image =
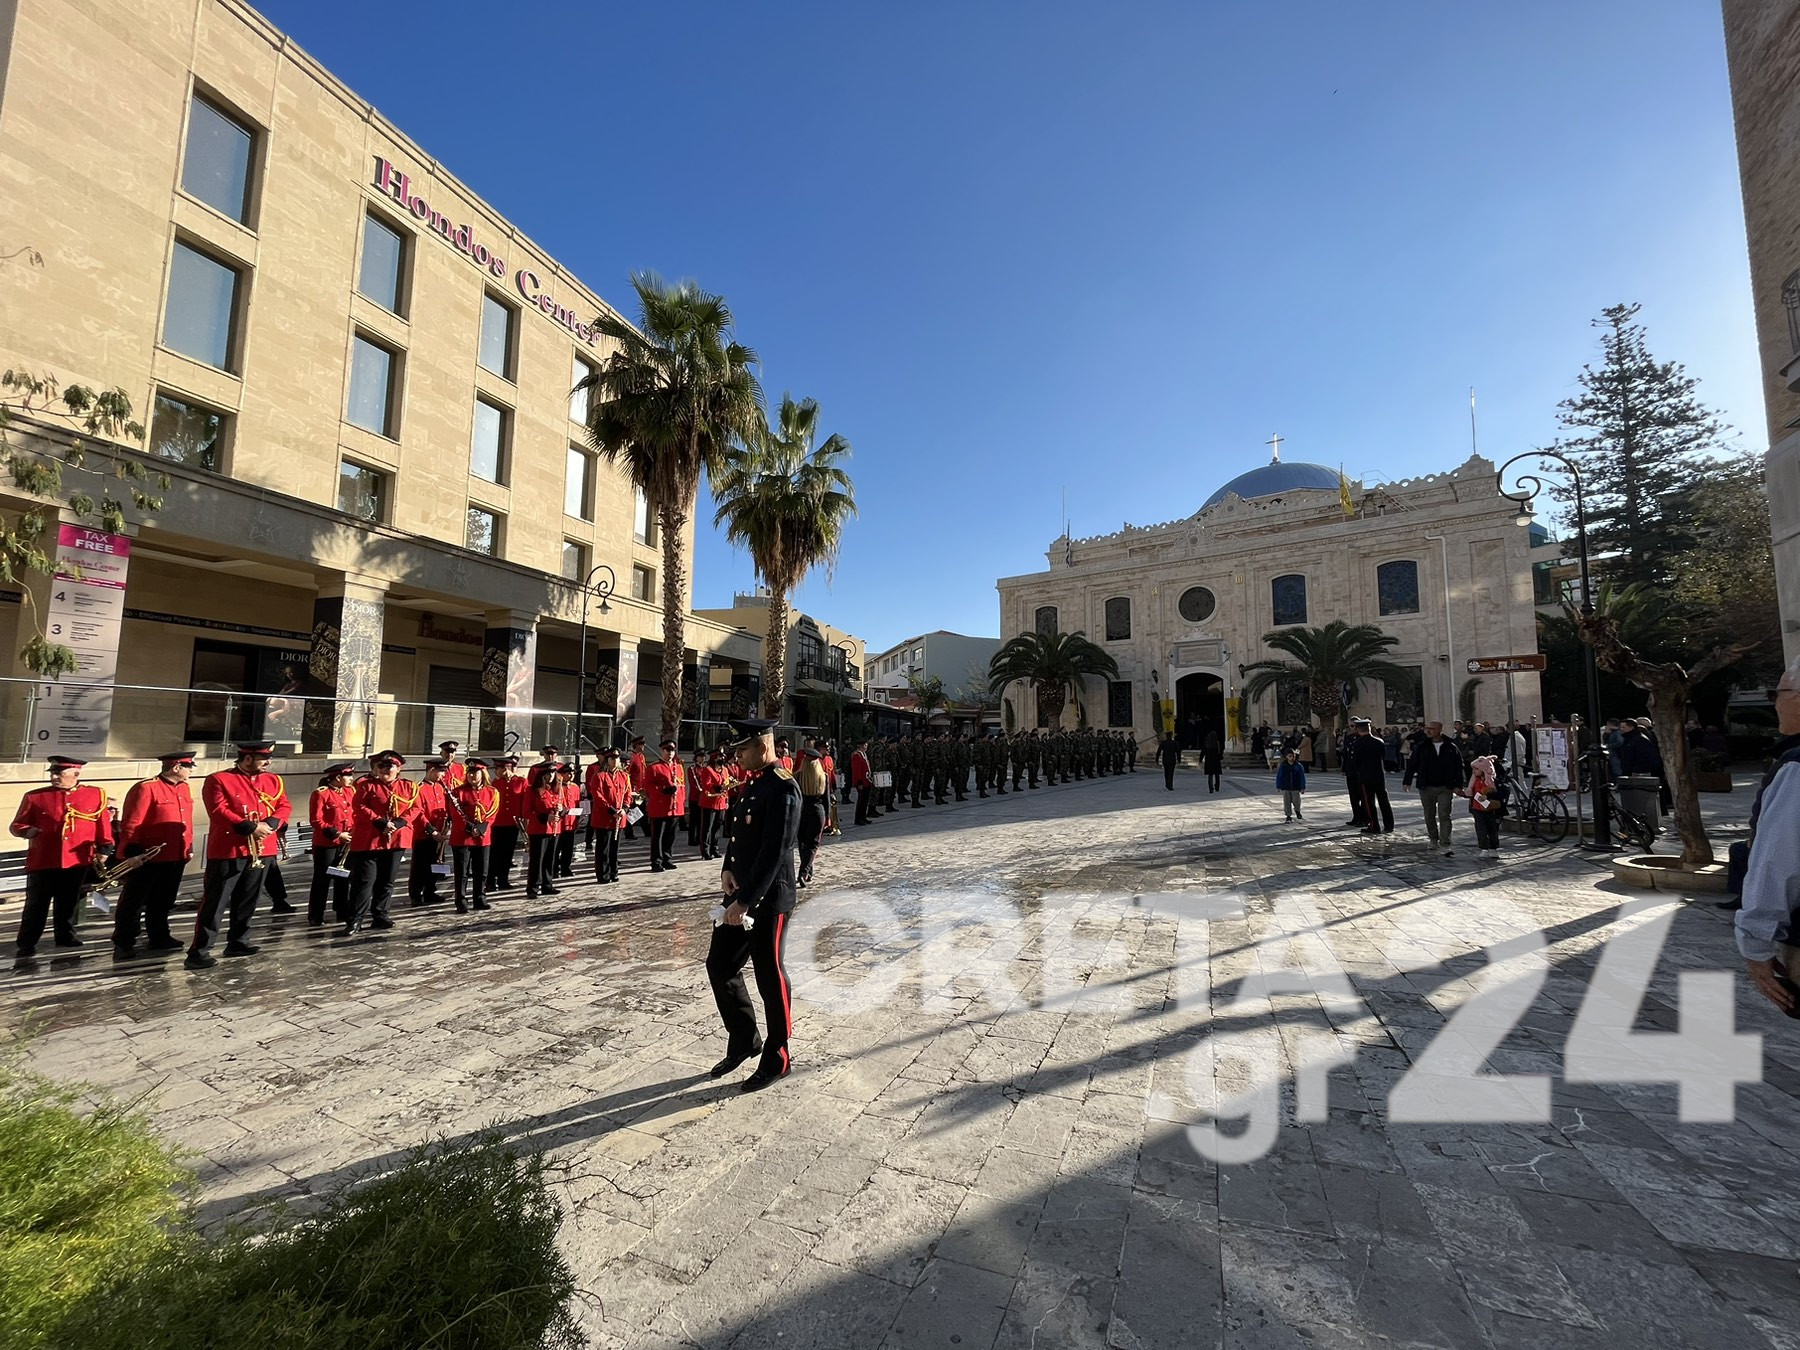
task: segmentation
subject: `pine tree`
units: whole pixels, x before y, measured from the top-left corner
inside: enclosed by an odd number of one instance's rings
[[[1641,306],[1620,304],[1605,309],[1593,325],[1603,330],[1601,363],[1584,366],[1578,380],[1583,392],[1560,403],[1559,425],[1568,432],[1549,447],[1571,456],[1582,467],[1590,548],[1595,558],[1604,558],[1597,570],[1615,585],[1664,585],[1671,579],[1671,560],[1691,544],[1686,511],[1668,509],[1669,503],[1693,484],[1701,457],[1719,449],[1727,427],[1696,398],[1697,381],[1677,362],[1658,362],[1649,351],[1644,325],[1634,322]],[[1572,487],[1555,488],[1557,500],[1573,504]]]

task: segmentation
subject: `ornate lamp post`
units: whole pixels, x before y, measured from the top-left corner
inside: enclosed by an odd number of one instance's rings
[[[1495,477],[1500,495],[1519,504],[1515,523],[1528,528],[1533,520],[1532,502],[1546,488],[1542,479],[1533,475],[1517,475],[1514,492],[1506,492],[1503,479],[1507,469],[1523,459],[1554,460],[1568,473],[1574,488],[1582,616],[1590,619],[1595,613],[1591,580],[1584,489],[1579,466],[1566,455],[1550,450],[1534,450],[1515,456],[1502,464]],[[1593,844],[1582,842],[1581,847],[1597,850],[1612,850],[1607,757],[1602,741],[1603,725],[1601,718],[1597,666],[1592,645],[1582,642],[1590,741],[1588,753],[1595,819]]]
[[[578,655],[578,679],[574,753],[576,780],[580,781],[584,726],[586,674],[586,644],[590,598],[597,594],[600,601],[600,613],[604,615],[610,613],[609,596],[616,588],[616,575],[611,567],[603,563],[594,565],[581,583],[582,601],[582,615]],[[598,584],[594,579],[602,573],[606,575]]]
[[[844,654],[844,662],[838,669],[838,681],[841,691],[837,709],[835,744],[835,749],[840,756],[843,751],[843,705],[848,696],[847,692],[852,686],[848,672],[850,660],[855,654],[854,645],[847,641],[832,644],[834,649]]]

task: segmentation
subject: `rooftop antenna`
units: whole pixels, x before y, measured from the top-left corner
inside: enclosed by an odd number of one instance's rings
[[[1470,407],[1471,439],[1471,446],[1472,456],[1478,454],[1478,449],[1476,423],[1476,401],[1475,390],[1472,386],[1469,391]]]
[[[1264,443],[1272,448],[1272,455],[1271,464],[1277,464],[1280,462],[1279,455],[1279,446],[1282,440],[1278,433],[1274,433],[1269,440]]]

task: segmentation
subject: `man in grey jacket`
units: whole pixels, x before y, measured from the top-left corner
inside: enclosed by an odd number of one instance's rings
[[[1800,993],[1794,982],[1795,921],[1800,909],[1800,658],[1786,669],[1773,695],[1782,739],[1774,747],[1772,774],[1765,781],[1754,812],[1753,837],[1736,925],[1737,942],[1754,986],[1788,1016],[1800,1015]]]

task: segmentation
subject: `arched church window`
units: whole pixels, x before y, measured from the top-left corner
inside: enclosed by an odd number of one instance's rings
[[[1271,583],[1273,621],[1275,625],[1304,624],[1307,620],[1307,588],[1305,576],[1300,574],[1287,574],[1275,577]]]
[[[1383,563],[1377,567],[1377,585],[1379,613],[1383,616],[1420,613],[1420,587],[1417,561],[1400,560]]]
[[[1058,611],[1056,606],[1043,606],[1037,608],[1035,612],[1034,624],[1035,632],[1046,635],[1054,635],[1058,630]]]
[[[1183,592],[1178,601],[1178,613],[1184,621],[1195,624],[1202,623],[1210,619],[1216,610],[1216,597],[1210,589],[1204,586],[1194,586]]]
[[[1116,641],[1129,639],[1131,635],[1131,603],[1128,597],[1114,597],[1106,600],[1104,610],[1105,641]]]

